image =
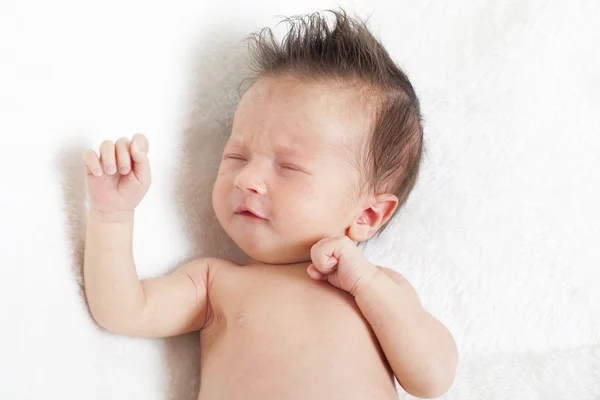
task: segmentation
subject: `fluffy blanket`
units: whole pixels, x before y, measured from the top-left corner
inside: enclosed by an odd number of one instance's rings
[[[414,83],[423,108],[427,152],[417,187],[396,220],[380,238],[364,247],[369,259],[402,272],[414,284],[428,310],[451,328],[461,351],[456,383],[443,399],[600,399],[600,114],[599,1],[456,2],[323,1],[241,1],[121,2],[9,1],[0,6],[0,111],[2,191],[0,198],[0,293],[2,330],[0,334],[0,399],[195,399],[198,386],[198,334],[163,340],[142,340],[113,335],[98,328],[89,316],[80,285],[86,202],[81,152],[105,140],[142,132],[148,136],[154,177],[152,187],[136,214],[134,253],[141,277],[163,274],[192,256],[207,255],[240,258],[240,254],[219,228],[210,208],[210,192],[220,153],[238,96],[238,85],[245,75],[243,36],[259,28],[276,24],[275,15],[294,15],[337,5],[369,18],[370,26]]]

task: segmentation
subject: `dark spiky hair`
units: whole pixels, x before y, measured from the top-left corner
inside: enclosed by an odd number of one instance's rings
[[[362,165],[365,170],[365,181],[362,190],[370,190],[377,194],[390,193],[398,197],[399,203],[393,215],[404,205],[417,180],[424,146],[419,101],[407,76],[393,61],[384,47],[368,30],[366,21],[356,18],[350,18],[343,9],[327,11],[333,14],[335,20],[332,27],[321,12],[284,18],[282,22],[289,23],[289,29],[282,41],[278,42],[270,28],[264,28],[248,36],[250,68],[256,75],[251,79],[255,80],[262,76],[292,75],[300,79],[324,82],[340,81],[352,87],[358,82],[360,87],[375,96],[365,96],[371,104],[373,122],[368,138]]]

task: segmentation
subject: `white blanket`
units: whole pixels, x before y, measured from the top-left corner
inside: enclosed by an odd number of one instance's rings
[[[241,40],[247,33],[280,21],[274,15],[293,15],[339,5],[362,16],[371,15],[370,26],[414,83],[424,114],[427,153],[417,187],[391,228],[364,249],[371,261],[397,269],[413,282],[428,310],[451,328],[461,352],[457,380],[444,399],[600,399],[600,57],[599,1],[472,2],[306,1],[132,2],[4,1],[0,5],[0,192],[0,307],[0,399],[195,399],[199,366],[197,334],[164,340],[142,340],[114,335],[99,329],[89,316],[80,285],[85,218],[85,191],[80,153],[105,139],[144,133],[149,137],[154,183],[136,214],[134,251],[140,277],[161,275],[192,256],[207,255],[241,258],[212,215],[210,192],[220,152],[237,98],[237,85],[245,75],[241,63],[245,51]]]

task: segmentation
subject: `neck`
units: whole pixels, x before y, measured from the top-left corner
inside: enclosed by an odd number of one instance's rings
[[[247,259],[245,263],[247,266],[257,265],[264,266],[281,266],[292,267],[301,266],[305,267],[312,262],[310,260],[306,260],[298,262],[287,263],[277,264],[273,264],[267,263],[253,259],[252,257],[247,257]]]

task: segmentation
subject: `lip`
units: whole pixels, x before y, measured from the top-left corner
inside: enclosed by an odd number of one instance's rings
[[[246,217],[251,218],[265,220],[267,219],[263,214],[257,211],[253,208],[245,204],[242,204],[236,208],[235,213]]]

